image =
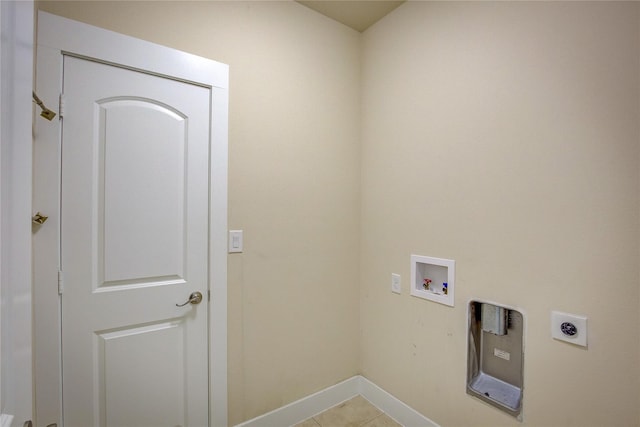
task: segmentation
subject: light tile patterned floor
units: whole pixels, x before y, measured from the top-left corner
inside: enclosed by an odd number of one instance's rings
[[[323,412],[298,424],[293,427],[403,427],[361,396],[357,396]]]

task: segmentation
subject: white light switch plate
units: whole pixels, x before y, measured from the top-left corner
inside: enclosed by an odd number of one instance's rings
[[[229,230],[228,249],[228,253],[239,253],[243,252],[243,230]]]
[[[551,333],[553,338],[559,340],[586,347],[587,345],[587,317],[560,312],[556,311],[552,311],[551,316]]]
[[[399,294],[401,293],[401,276],[398,274],[392,273],[391,276],[392,276],[391,287],[392,292]]]

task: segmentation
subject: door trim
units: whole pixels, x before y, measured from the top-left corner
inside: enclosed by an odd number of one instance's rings
[[[209,268],[209,290],[212,296],[209,306],[209,420],[211,426],[227,426],[227,181],[228,159],[228,94],[229,70],[228,65],[40,11],[38,15],[38,33],[36,91],[45,104],[57,111],[61,91],[63,53],[114,64],[210,88],[211,125],[210,129]],[[60,320],[58,288],[58,270],[60,254],[60,209],[59,200],[60,188],[61,122],[56,118],[51,122],[36,118],[34,124],[34,173],[33,208],[47,214],[50,220],[33,234],[34,273],[34,359],[36,424],[62,423]]]
[[[31,140],[32,107],[31,97],[33,74],[33,53],[34,5],[32,1],[16,2],[0,1],[0,178],[0,359],[0,426],[9,426],[13,420],[16,425],[32,418],[32,329],[31,250],[31,170],[32,153]]]

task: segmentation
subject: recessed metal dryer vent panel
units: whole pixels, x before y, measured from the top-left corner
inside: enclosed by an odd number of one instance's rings
[[[467,393],[484,401],[521,420],[523,388],[523,366],[524,360],[523,331],[524,321],[523,316],[520,312],[503,306],[475,301],[471,301],[469,305],[468,359],[467,382]]]

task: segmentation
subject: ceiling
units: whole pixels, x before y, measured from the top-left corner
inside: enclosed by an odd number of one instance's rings
[[[354,29],[361,33],[405,1],[356,0],[354,1],[348,0],[314,0],[310,1],[296,0],[299,3]]]

